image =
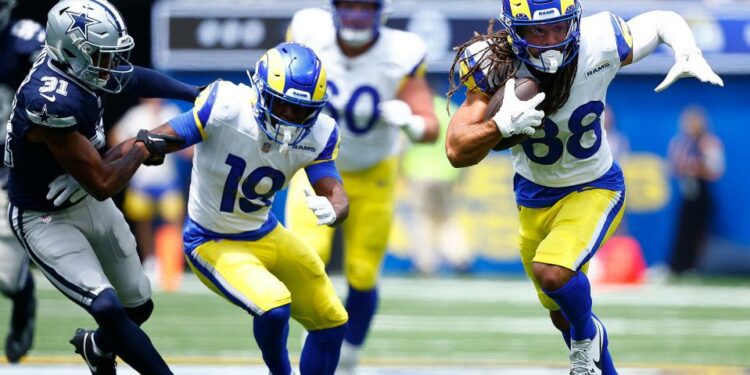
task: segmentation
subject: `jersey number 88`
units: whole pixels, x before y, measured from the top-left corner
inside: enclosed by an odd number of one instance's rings
[[[600,101],[591,101],[574,110],[568,123],[568,127],[572,135],[568,139],[565,144],[557,136],[559,132],[559,126],[548,118],[544,119],[542,125],[545,135],[541,138],[530,138],[522,144],[523,149],[528,158],[536,163],[544,165],[552,165],[559,161],[566,148],[570,155],[578,159],[585,159],[594,155],[601,148],[602,137],[601,116],[604,110],[604,104]],[[596,139],[590,146],[584,146],[582,142],[584,134],[593,131]],[[543,155],[537,155],[534,151],[534,144],[539,144],[547,146],[547,152]]]

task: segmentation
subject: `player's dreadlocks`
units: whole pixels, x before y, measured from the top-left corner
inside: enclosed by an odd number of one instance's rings
[[[493,77],[493,84],[499,84],[493,87],[501,87],[510,78],[516,74],[520,66],[511,48],[506,30],[494,31],[494,19],[490,19],[487,34],[476,33],[470,40],[454,48],[456,55],[449,72],[450,86],[447,96],[449,104],[451,98],[473,75],[478,70],[487,67],[487,71],[492,73],[484,75],[482,83]],[[577,70],[577,63],[571,63],[561,69],[557,74],[542,74],[540,82],[542,92],[547,93],[546,98],[541,105],[544,112],[548,116],[553,114],[562,107],[569,97],[573,79]],[[461,74],[457,83],[455,77],[456,67],[460,65],[464,53],[470,45],[482,41],[486,42],[488,47],[474,55],[476,63],[465,73]],[[477,82],[478,86],[482,82]]]

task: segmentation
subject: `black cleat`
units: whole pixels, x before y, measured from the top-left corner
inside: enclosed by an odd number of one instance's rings
[[[18,363],[22,357],[24,357],[32,347],[35,327],[36,307],[36,298],[32,297],[26,306],[18,306],[18,303],[14,303],[13,312],[10,329],[5,341],[5,351],[6,357],[9,363]]]
[[[69,342],[75,347],[75,352],[82,356],[93,375],[116,375],[116,365],[114,355],[100,355],[95,352],[93,345],[93,339],[94,331],[78,328]]]

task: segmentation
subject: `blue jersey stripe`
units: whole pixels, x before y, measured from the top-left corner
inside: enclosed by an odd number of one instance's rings
[[[336,149],[338,147],[339,137],[339,133],[338,126],[335,126],[333,130],[330,135],[325,147],[315,160],[315,162],[320,162],[335,159]]]
[[[626,190],[620,191],[620,196],[618,200],[614,206],[607,215],[605,222],[602,228],[598,234],[597,239],[595,243],[591,249],[586,249],[590,252],[579,264],[575,265],[578,270],[590,260],[594,255],[602,244],[607,233],[610,229],[614,220],[622,209],[624,204],[626,195]]]
[[[619,17],[611,13],[611,20],[613,27],[615,35],[618,53],[620,61],[621,62],[625,61],[632,51],[632,37],[628,28],[627,24]]]
[[[211,84],[211,90],[207,98],[203,104],[199,108],[195,108],[196,114],[198,119],[200,123],[201,128],[205,128],[210,118],[210,115],[218,93],[219,84]]]
[[[589,188],[600,188],[615,191],[625,190],[625,186],[624,177],[621,169],[617,163],[613,162],[612,166],[604,175],[593,181],[568,187],[553,188],[537,184],[518,174],[514,175],[514,190],[516,197],[516,201],[518,205],[530,208],[539,208],[550,207],[563,198],[571,193]]]
[[[223,296],[236,305],[244,309],[253,316],[257,316],[259,312],[253,311],[250,307],[246,305],[230,291],[225,288],[223,284],[214,273],[203,265],[199,257],[191,251],[186,253],[189,262],[206,278],[221,292]]]
[[[186,219],[183,230],[184,252],[188,254],[203,243],[213,240],[219,240],[223,239],[241,241],[255,241],[261,239],[269,233],[279,224],[277,219],[273,213],[269,211],[269,216],[265,223],[258,229],[240,233],[231,233],[227,234],[214,232],[205,228],[193,220],[189,217]]]

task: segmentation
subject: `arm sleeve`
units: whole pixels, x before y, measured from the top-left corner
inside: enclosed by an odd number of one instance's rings
[[[305,169],[308,179],[311,184],[314,184],[321,179],[326,177],[330,177],[335,179],[340,182],[342,182],[342,179],[336,168],[334,160],[329,160],[323,162],[309,165]]]
[[[639,15],[626,22],[632,34],[633,44],[633,62],[637,62],[652,53],[660,43],[664,43],[670,46],[676,55],[692,52],[698,49],[692,32],[686,22],[681,16],[674,12],[668,11],[651,11]]]
[[[198,87],[183,83],[157,71],[138,66],[134,66],[130,78],[124,87],[123,92],[139,97],[152,98],[176,99],[188,102],[193,102],[200,93]]]

